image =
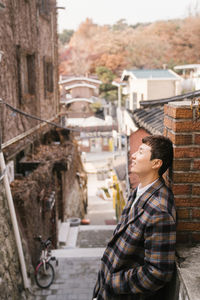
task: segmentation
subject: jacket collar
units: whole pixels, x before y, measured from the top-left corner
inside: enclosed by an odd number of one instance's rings
[[[117,235],[122,231],[131,223],[137,219],[143,212],[144,210],[143,208],[145,204],[151,196],[165,184],[163,178],[159,178],[153,185],[148,188],[146,192],[144,192],[137,201],[137,205],[135,209],[131,211],[131,207],[133,203],[131,200],[130,203],[128,207],[129,211],[129,215],[124,218],[124,221],[125,221],[126,218],[126,222],[124,222],[121,225],[117,231],[116,234]]]
[[[163,178],[160,178],[152,185],[140,196],[138,200],[138,205],[136,206],[140,207],[143,207],[148,199],[159,189],[165,184]]]

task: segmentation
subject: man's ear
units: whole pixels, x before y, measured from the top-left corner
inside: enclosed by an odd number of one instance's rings
[[[161,159],[155,159],[153,160],[153,164],[152,168],[155,169],[160,169],[163,163]]]

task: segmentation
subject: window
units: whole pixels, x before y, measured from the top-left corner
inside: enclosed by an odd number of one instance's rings
[[[52,93],[54,91],[53,80],[53,64],[51,62],[47,62],[44,57],[43,61],[44,75],[44,96],[46,99],[47,93],[47,92]]]
[[[51,14],[50,13],[50,1],[48,0],[40,0],[40,7],[39,5],[40,14],[47,15]]]
[[[36,93],[36,82],[35,61],[35,54],[30,54],[25,51],[21,50],[20,46],[17,46],[17,67],[18,87],[19,101],[21,104],[21,98],[26,95],[35,95]]]
[[[133,92],[133,110],[137,108],[137,93]]]

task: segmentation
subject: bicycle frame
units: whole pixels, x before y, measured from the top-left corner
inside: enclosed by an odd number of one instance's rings
[[[51,255],[51,251],[49,248],[51,244],[51,240],[49,239],[45,240],[47,241],[42,241],[41,237],[38,237],[37,240],[41,243],[42,247],[39,263],[37,265],[35,269],[35,277],[37,285],[41,288],[47,288],[52,284],[54,277],[54,269],[51,263],[50,264],[50,260],[55,261],[56,261],[56,265],[58,265],[58,262],[55,257]],[[44,275],[50,278],[50,282],[48,279],[47,283],[45,282],[40,281],[42,279],[41,276],[45,276]],[[42,270],[42,274],[41,272]]]

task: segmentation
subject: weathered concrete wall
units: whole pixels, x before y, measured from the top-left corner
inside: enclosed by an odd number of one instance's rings
[[[64,213],[64,217],[65,221],[69,218],[72,217],[76,217],[83,218],[85,214],[85,210],[82,191],[80,187],[80,182],[79,184],[78,178],[75,177],[70,189],[67,194],[66,197],[65,202],[66,200],[66,208]]]
[[[86,212],[87,202],[87,176],[84,171],[79,153],[77,151],[77,147],[73,147],[71,154],[72,154],[71,159],[73,163],[69,164],[69,169],[63,175],[63,197],[64,201],[63,214],[63,220],[65,221],[70,217],[76,217],[83,218]]]
[[[0,210],[1,214],[0,221],[0,262],[1,260],[0,267],[0,297],[2,300],[13,299],[22,299],[21,292],[23,287],[22,278],[19,271],[20,269],[18,257],[17,250],[14,237],[13,230],[10,218],[4,187],[2,182],[0,182],[0,191],[1,189],[0,198]]]

